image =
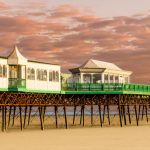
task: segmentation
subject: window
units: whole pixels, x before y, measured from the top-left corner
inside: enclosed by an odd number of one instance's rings
[[[17,70],[18,66],[14,66],[16,65],[12,66],[14,65],[10,66],[9,67],[9,78],[17,78],[17,73],[18,71],[17,72],[18,68]]]
[[[3,77],[3,69],[1,64],[0,67],[0,77]]]
[[[108,83],[108,75],[106,73],[104,76],[104,82],[107,83]]]
[[[38,68],[36,72],[37,72],[37,80],[40,80],[40,70]]]
[[[47,71],[45,70],[41,72],[43,73],[42,80],[47,81]]]
[[[59,72],[57,70],[55,75],[57,76],[55,78],[56,82],[59,82]]]
[[[55,71],[53,71],[52,76],[52,81],[55,81]]]
[[[125,83],[128,83],[129,82],[129,78],[127,77],[125,77]]]
[[[53,75],[52,71],[49,71],[49,81],[52,81],[53,77]]]
[[[55,82],[59,82],[59,71],[51,71],[50,69],[49,74],[49,81]]]
[[[3,65],[3,77],[5,77],[6,79],[7,75],[7,66],[5,65]]]
[[[93,74],[93,83],[101,83],[102,78],[101,74]]]
[[[110,83],[113,83],[113,75],[110,75]]]
[[[27,71],[27,78],[30,80],[35,80],[35,72],[34,68],[28,68]]]
[[[83,82],[86,83],[91,83],[91,74],[83,74]]]
[[[43,81],[47,81],[47,70],[39,69],[37,69],[37,80]],[[35,75],[34,76],[35,78]]]
[[[115,76],[115,83],[118,83],[119,81],[119,77],[117,76]]]
[[[30,68],[28,68],[27,71],[27,79],[30,79]]]
[[[35,71],[32,67],[31,72],[31,79],[34,80],[35,80]]]

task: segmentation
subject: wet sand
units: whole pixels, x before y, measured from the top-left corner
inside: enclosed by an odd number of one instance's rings
[[[67,129],[58,129],[46,130],[42,131],[38,130],[34,131],[25,130],[21,132],[16,131],[3,133],[0,134],[0,146],[2,150],[101,150],[149,150],[150,148],[150,126],[145,126],[137,127],[133,126],[135,127],[122,127],[124,128],[117,127],[91,128]]]

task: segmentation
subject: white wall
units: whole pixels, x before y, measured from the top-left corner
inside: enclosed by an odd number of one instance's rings
[[[44,64],[40,63],[28,62],[26,68],[31,67],[29,68],[34,68],[35,70],[35,80],[28,80],[26,75],[26,88],[29,90],[43,90],[56,91],[60,91],[61,89],[60,71],[60,66],[56,65]],[[40,81],[36,79],[37,75],[36,74],[36,70],[38,69],[42,69],[47,70],[47,81]],[[59,82],[53,82],[49,81],[49,71],[58,71],[59,73]]]
[[[7,67],[7,77],[6,78],[2,77],[0,77],[0,88],[8,88],[8,65]],[[0,65],[7,65],[7,59],[1,58],[0,59]]]

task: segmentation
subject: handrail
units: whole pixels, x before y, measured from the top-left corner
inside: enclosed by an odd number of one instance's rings
[[[150,92],[150,85],[135,84],[131,84],[115,83],[64,83],[66,84],[62,84],[62,90],[65,91],[127,91],[144,92]]]

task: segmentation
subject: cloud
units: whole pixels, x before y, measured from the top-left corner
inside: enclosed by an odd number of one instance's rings
[[[78,9],[73,6],[68,4],[63,4],[65,5],[61,5],[50,11],[52,17],[56,18],[67,17],[72,17],[79,14],[79,9]]]
[[[46,10],[43,6],[47,6],[37,2],[36,7],[36,12],[26,5],[22,6],[23,9],[16,9],[8,7],[6,13],[5,11],[0,14],[0,54],[8,54],[11,50],[14,44],[18,43],[17,44],[21,51],[26,57],[34,59],[43,60],[47,62],[61,64],[63,71],[67,71],[68,68],[76,67],[81,64],[88,59],[93,58],[114,63],[126,70],[130,70],[134,72],[132,79],[133,82],[142,83],[150,83],[149,79],[150,73],[148,67],[150,64],[150,46],[149,42],[150,32],[150,15],[143,15],[130,17],[126,16],[120,16],[109,19],[96,16],[92,14],[86,13],[81,13],[80,9],[68,4],[58,6],[53,9]],[[0,3],[0,9],[7,6],[7,4]]]
[[[2,2],[0,2],[0,10],[3,11],[1,10],[5,10],[9,9],[9,6],[6,4]]]

